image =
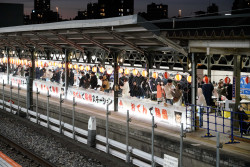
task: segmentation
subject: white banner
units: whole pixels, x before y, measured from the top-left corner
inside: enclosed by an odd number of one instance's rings
[[[159,104],[156,102],[152,101],[148,99],[139,99],[132,97],[134,98],[119,98],[118,104],[119,106],[119,111],[126,112],[129,110],[131,115],[132,114],[137,115],[137,116],[151,119],[152,118],[149,108],[153,109],[151,111],[152,113],[155,117],[156,121],[160,121],[163,122],[168,123],[171,125],[180,126],[182,122],[184,125],[184,129],[186,129],[186,124],[187,120],[186,115],[186,107],[180,106],[175,106],[168,104],[168,106],[164,106],[163,103]]]
[[[61,92],[64,96],[64,87],[62,87],[62,85],[56,83],[43,81],[39,80],[34,80],[33,83],[33,91],[36,91],[38,87],[38,91],[43,94],[47,94],[48,89],[50,94],[50,95],[58,97],[60,97]]]
[[[106,109],[106,105],[110,103],[111,103],[109,106],[109,110],[113,110],[114,108],[113,103],[114,99],[113,97],[113,93],[106,93],[89,89],[86,90],[81,88],[74,88],[70,87],[69,89],[68,87],[68,91],[67,98],[70,100],[72,100],[74,96],[76,100],[76,101],[82,103],[89,104],[93,104],[98,107],[101,107]]]
[[[12,86],[16,86],[17,88],[18,84],[19,84],[21,88],[26,89],[27,89],[27,79],[24,77],[14,76],[10,76],[10,81],[12,82]]]

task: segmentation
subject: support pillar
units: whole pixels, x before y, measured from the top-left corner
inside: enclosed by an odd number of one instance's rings
[[[207,55],[207,75],[211,80],[211,55]]]
[[[33,82],[35,75],[35,57],[34,52],[35,54],[34,50],[32,50],[30,51],[31,55],[31,67],[29,69],[29,77],[30,75],[29,80],[29,92],[28,90],[29,94],[29,98],[30,97],[29,101],[30,101],[28,108],[31,110],[34,108],[32,108],[33,106]]]
[[[10,68],[10,59],[9,61],[10,57],[9,53],[10,55],[9,50],[10,52],[9,48],[6,48],[5,51],[6,51],[7,63],[7,84],[9,84]]]
[[[146,65],[147,69],[146,68],[147,72],[148,78],[149,76],[149,70],[153,68],[153,62],[152,57],[154,57],[148,54],[146,57],[147,57],[147,67]]]
[[[241,68],[242,60],[241,55],[234,55],[234,69],[233,76],[235,81],[234,82],[235,84],[233,86],[235,90],[233,93],[233,98],[235,98],[235,101],[234,112],[237,112],[238,108],[238,106],[240,103],[240,84],[241,72]],[[235,120],[233,123],[234,128],[240,127],[239,126],[239,122],[237,121],[236,120],[238,120],[238,115],[237,113],[233,113],[233,120]]]
[[[195,130],[196,125],[195,121],[196,115],[196,99],[197,85],[196,74],[197,76],[196,70],[196,66],[195,55],[196,54],[192,53],[192,64],[191,62],[192,68],[192,76],[193,80],[192,78],[191,91],[191,101],[194,106],[193,105],[192,111],[195,111],[191,113],[192,123],[190,124],[192,124],[191,128],[192,126],[192,130]]]
[[[114,56],[114,110],[115,112],[118,111],[118,90],[119,92],[118,80],[119,76],[118,78],[119,73],[118,60],[118,52],[113,52]]]
[[[70,62],[70,60],[69,62],[70,58],[69,54],[70,56],[70,51],[66,49],[65,50],[65,60],[64,58],[65,66],[65,81],[64,94],[65,100],[67,98],[67,94],[69,82],[69,70],[68,66]]]

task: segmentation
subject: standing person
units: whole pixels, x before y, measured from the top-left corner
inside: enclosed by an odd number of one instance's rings
[[[90,87],[90,77],[89,73],[86,73],[86,75],[84,83],[84,88],[87,89]]]
[[[203,125],[203,113],[204,109],[203,106],[207,106],[205,98],[202,92],[202,88],[198,88],[198,101],[197,99],[198,110],[199,124],[201,128]]]
[[[163,101],[164,96],[165,98],[165,93],[164,89],[163,82],[158,82],[157,89],[157,100],[158,104]]]
[[[175,88],[176,89],[172,89],[171,94],[173,97],[173,102],[175,106],[181,106],[182,104],[182,88],[180,84],[178,83]]]
[[[69,85],[72,86],[74,85],[74,74],[72,69],[71,68],[69,75]]]
[[[102,78],[102,84],[101,91],[103,91],[107,93],[109,93],[110,85],[106,75],[105,74]]]
[[[77,78],[80,80],[79,87],[84,88],[85,77],[84,72],[81,72],[81,78]]]
[[[172,92],[174,88],[172,83],[172,79],[168,79],[168,83],[165,85],[164,89],[166,96],[166,103],[168,103],[172,105],[173,105],[173,99]]]
[[[149,84],[149,79],[147,78],[145,78],[142,84],[142,88],[144,93],[145,98],[150,98],[151,92]]]
[[[142,83],[144,78],[141,76],[140,72],[138,72],[136,76],[135,78],[134,76],[133,83],[136,83],[136,89],[138,89],[137,92],[137,98],[144,98],[143,93],[142,87]]]
[[[134,78],[133,74],[130,74],[128,82],[129,82],[130,94],[130,96],[132,96],[133,86],[133,78]]]
[[[61,76],[63,84],[64,87],[65,83],[65,69],[63,68],[62,76]]]
[[[207,106],[211,106],[212,104],[212,92],[213,94],[214,86],[211,84],[210,79],[211,78],[208,78],[208,82],[202,85],[202,91],[206,101],[207,105]]]
[[[122,87],[121,85],[122,91],[122,97],[125,98],[130,97],[129,89],[129,85],[128,80],[125,76],[124,81],[124,83]]]
[[[56,74],[55,78],[55,82],[60,83],[60,73],[58,68],[57,67],[55,74]]]
[[[224,86],[223,80],[222,82],[221,80],[218,84],[217,92],[218,94],[218,98],[220,102],[221,100],[224,101],[220,98],[223,96],[227,97],[225,96],[227,96],[227,91],[225,87]]]
[[[91,89],[95,89],[97,86],[97,78],[94,72],[92,72],[91,75],[90,83],[90,87]]]

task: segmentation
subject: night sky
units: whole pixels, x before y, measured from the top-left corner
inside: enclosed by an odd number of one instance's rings
[[[182,16],[190,16],[194,15],[193,12],[201,10],[206,11],[208,5],[212,3],[216,3],[219,7],[219,11],[230,11],[234,0],[134,0],[135,2],[135,13],[140,12],[146,11],[146,7],[148,3],[149,4],[153,2],[158,4],[159,3],[168,4],[169,12],[169,17],[176,16],[178,15],[178,10],[181,9],[182,11]],[[77,15],[77,11],[80,10],[86,10],[87,5],[86,4],[90,2],[94,3],[98,1],[99,0],[51,0],[51,9],[55,11],[56,11],[56,7],[59,7],[59,12],[62,17],[62,18],[66,19],[73,18]],[[34,0],[0,0],[1,3],[19,3],[24,4],[24,11],[26,15],[30,15],[31,11],[34,7]]]

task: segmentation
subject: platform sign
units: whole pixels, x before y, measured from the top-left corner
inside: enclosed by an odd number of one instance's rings
[[[233,81],[232,92],[232,99],[235,99],[236,91],[236,77],[233,77]]]
[[[163,167],[178,167],[178,158],[173,157],[166,154],[164,154],[164,160]]]
[[[248,76],[242,76],[240,80],[240,93],[243,94],[250,95],[250,83],[247,84],[246,81],[246,77]]]

